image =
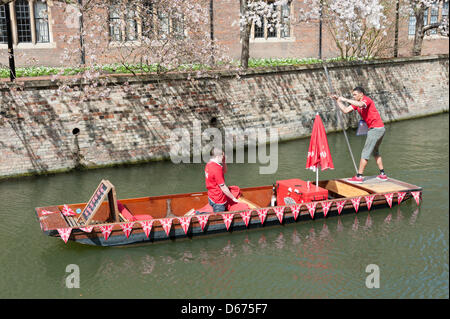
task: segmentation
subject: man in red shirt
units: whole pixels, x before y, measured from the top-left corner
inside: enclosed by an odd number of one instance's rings
[[[206,164],[205,169],[205,181],[206,187],[208,191],[208,197],[209,203],[213,208],[213,212],[222,212],[227,210],[227,196],[234,202],[238,203],[238,201],[232,193],[231,193],[224,180],[224,173],[226,173],[227,167],[226,168],[225,157],[224,152],[220,149],[214,147],[211,151],[210,155],[211,155],[210,161]]]
[[[349,99],[339,96],[333,95],[332,98],[337,100],[339,108],[346,114],[355,110],[359,113],[362,119],[366,122],[369,129],[367,135],[366,141],[361,156],[360,164],[357,175],[346,180],[353,183],[363,183],[363,173],[371,154],[373,155],[381,173],[376,178],[382,181],[386,181],[388,179],[384,171],[382,159],[379,153],[379,148],[385,133],[385,129],[384,124],[374,103],[370,98],[365,95],[364,89],[360,87],[357,87],[352,90],[353,99]],[[351,103],[348,107],[344,102]]]

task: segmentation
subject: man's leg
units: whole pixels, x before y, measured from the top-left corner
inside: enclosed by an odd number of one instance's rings
[[[380,155],[376,155],[378,156],[375,156],[376,163],[380,171],[384,170],[381,156]]]
[[[358,171],[358,174],[363,175],[366,165],[367,167],[368,160],[367,160],[363,158],[361,158]]]

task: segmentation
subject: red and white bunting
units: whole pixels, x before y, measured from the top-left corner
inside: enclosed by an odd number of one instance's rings
[[[421,196],[421,191],[413,191],[415,192],[411,192],[411,193],[415,200],[417,204],[418,205],[419,205]]]
[[[66,244],[70,236],[72,229],[73,228],[58,228],[57,230],[61,238],[62,239],[63,239]]]
[[[321,204],[324,215],[326,217],[329,210],[333,202],[331,201],[322,201]]]
[[[274,207],[273,210],[275,211],[276,215],[277,216],[280,223],[281,224],[283,220],[284,215],[284,211],[285,207],[283,206],[279,207]]]
[[[301,206],[299,203],[298,205],[294,205],[290,206],[291,212],[293,213],[294,217],[295,221],[296,220],[300,212]]]
[[[314,218],[315,209],[316,209],[317,202],[310,202],[312,203],[307,203],[306,205],[311,216],[311,218]]]
[[[245,223],[245,224],[247,228],[251,217],[251,212],[252,212],[250,209],[249,211],[245,211],[240,213],[241,218],[242,218]]]
[[[154,220],[150,220],[146,221],[139,221],[140,225],[141,223],[142,229],[143,229],[146,236],[148,238],[151,231]]]
[[[195,216],[197,219],[201,227],[202,231],[204,231],[204,229],[208,221],[210,214],[205,214],[201,215],[195,215]]]
[[[393,194],[394,193],[388,193],[383,195],[385,196],[387,203],[388,201],[389,207],[392,207],[393,195]]]
[[[226,226],[227,230],[229,230],[229,228],[233,219],[234,215],[233,213],[222,213],[221,215],[223,219]]]
[[[367,209],[370,210],[374,199],[375,197],[375,195],[367,195],[369,196],[364,196],[365,201],[367,206]]]
[[[186,235],[189,228],[192,217],[193,216],[188,216],[184,217],[179,217],[178,219]]]
[[[346,200],[341,200],[343,201],[336,201],[337,208],[338,210],[338,214],[342,214],[341,213],[346,203]]]
[[[108,239],[112,231],[113,225],[104,225],[99,227],[103,235],[105,240],[109,240]]]
[[[169,235],[172,224],[172,222],[173,218],[167,218],[163,219],[159,219],[160,223],[167,235],[168,237]]]
[[[46,210],[42,210],[41,213],[42,216],[51,215],[49,214],[58,213],[56,212]]]
[[[357,213],[359,208],[361,197],[356,197],[358,198],[352,198],[351,201],[356,213]]]
[[[80,227],[80,231],[81,230],[84,232],[91,233],[94,227],[95,226],[89,226],[85,227]]]
[[[69,206],[65,204],[63,207],[62,211],[60,212],[62,212],[64,216],[75,216],[76,214]]]
[[[398,204],[400,204],[403,200],[406,195],[406,192],[398,192],[397,194]]]
[[[268,208],[262,208],[264,209],[259,209],[257,210],[258,216],[261,222],[261,224],[263,224],[266,218],[268,212]]]
[[[128,222],[130,223],[120,224],[120,226],[128,239],[129,237],[129,236],[133,228],[134,222]]]

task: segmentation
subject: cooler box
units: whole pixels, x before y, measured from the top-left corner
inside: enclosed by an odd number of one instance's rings
[[[277,206],[289,205],[298,204],[305,202],[324,200],[328,199],[328,190],[320,187],[316,187],[313,183],[310,182],[310,188],[307,187],[307,182],[299,179],[291,179],[287,180],[283,180],[277,181],[276,185],[277,193]]]

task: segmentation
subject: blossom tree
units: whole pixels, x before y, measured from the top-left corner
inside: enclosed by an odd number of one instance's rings
[[[426,23],[425,19],[425,11],[432,9],[437,9],[438,7],[442,8],[444,1],[442,0],[406,0],[405,3],[409,11],[409,15],[414,15],[416,23],[415,26],[414,45],[413,43],[412,55],[415,56],[421,55],[422,45],[424,37],[427,31],[434,29],[436,29],[441,35],[449,37],[449,33],[448,31],[449,27],[448,16],[443,18],[439,21],[432,23]]]
[[[388,28],[392,25],[387,17],[392,6],[390,1],[376,0],[305,0],[305,7],[300,9],[299,21],[308,22],[320,19],[325,23],[339,51],[342,58],[349,58],[353,57],[364,58],[380,55],[383,50],[386,46],[386,37]]]
[[[288,0],[269,1],[263,0],[240,0],[240,18],[239,22],[241,33],[242,46],[241,49],[241,69],[248,69],[248,62],[250,54],[249,51],[250,31],[253,24],[259,27],[264,23],[269,30],[273,30],[275,28],[282,28],[281,19],[276,8],[288,4]]]

